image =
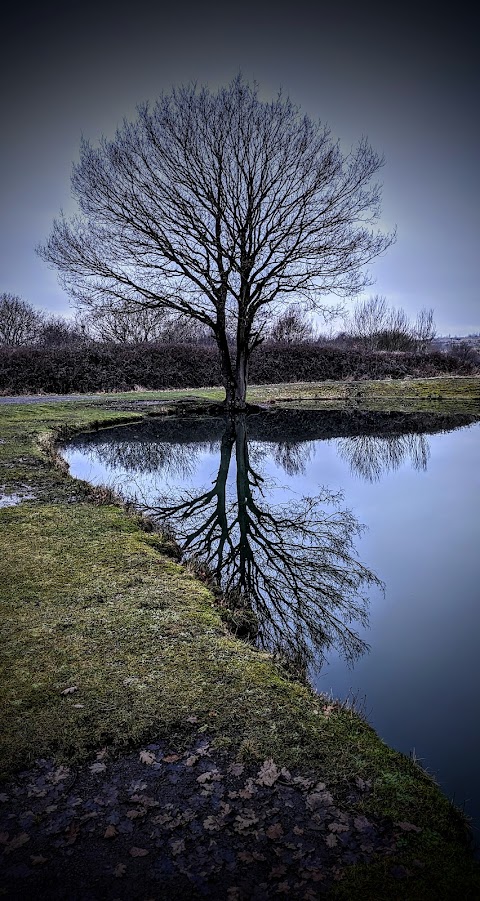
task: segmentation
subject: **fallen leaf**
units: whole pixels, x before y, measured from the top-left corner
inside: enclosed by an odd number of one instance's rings
[[[244,765],[241,763],[232,763],[228,768],[228,773],[229,773],[234,776],[239,776],[243,774],[244,770]]]
[[[259,821],[255,814],[253,810],[245,810],[240,814],[235,817],[234,828],[237,832],[242,831],[249,828]]]
[[[9,801],[9,796],[5,793],[1,792],[3,793],[0,793],[0,802],[4,803]]]
[[[76,709],[83,709],[85,705],[77,703],[79,704],[75,704],[72,706]]]
[[[308,808],[312,812],[333,804],[333,798],[330,793],[325,791],[326,792],[313,792],[306,797],[306,804]]]
[[[269,874],[269,878],[275,877],[279,877],[285,875],[287,871],[286,867],[283,865],[273,866]]]
[[[143,857],[148,855],[149,851],[146,849],[140,848],[135,846],[131,848],[129,852],[131,857]]]
[[[355,778],[355,783],[357,787],[360,791],[367,791],[369,787],[370,789],[371,784],[371,780],[364,780],[360,777],[357,775]]]
[[[77,823],[72,823],[68,830],[66,841],[66,845],[71,845],[75,843],[77,839],[79,832],[79,827]],[[93,813],[82,819],[86,819],[92,816],[97,816]]]
[[[111,838],[115,837],[118,833],[117,830],[114,825],[108,825],[104,833],[104,838]]]
[[[62,696],[63,695],[68,695],[72,694],[78,690],[78,686],[71,686],[61,691]]]
[[[203,820],[203,826],[207,831],[212,832],[219,831],[225,825],[221,817],[209,816]]]
[[[332,848],[336,846],[338,841],[336,836],[332,833],[331,833],[326,837],[325,841],[328,847]]]
[[[185,841],[182,839],[179,840],[171,842],[171,847],[172,853],[173,855],[177,855],[185,850]]]
[[[130,793],[143,792],[147,787],[147,783],[139,780],[135,780],[129,785],[128,792]]]
[[[266,830],[266,834],[269,838],[273,840],[277,840],[283,836],[284,832],[281,824],[278,822],[273,824]]]
[[[349,826],[345,824],[338,822],[333,822],[328,825],[328,829],[333,833],[349,832]]]
[[[300,786],[301,788],[308,789],[312,786],[312,781],[302,777],[296,777],[293,779],[293,783]]]
[[[118,863],[113,872],[114,872],[114,876],[118,878],[122,878],[124,875],[127,869],[126,864],[122,863]]]
[[[98,774],[102,773],[106,771],[106,766],[105,764],[98,761],[94,763],[88,767],[93,774]]]
[[[136,794],[131,796],[131,802],[138,802],[145,808],[152,808],[160,806],[159,802],[149,796],[142,794]]]
[[[360,850],[364,852],[365,853],[370,853],[374,850],[374,846],[373,843],[369,842],[365,842],[365,843],[360,844]]]
[[[177,754],[172,754],[165,756],[162,758],[164,762],[168,763],[172,763],[177,761],[180,759],[181,755]]]
[[[139,809],[131,809],[126,812],[126,817],[131,820],[141,818],[145,816],[147,812],[145,808],[141,808]]]
[[[30,839],[30,837],[27,833],[23,832],[14,837],[8,844],[5,850],[5,853],[8,853],[21,847],[27,843]]]
[[[48,775],[48,781],[56,785],[56,784],[67,779],[70,774],[70,769],[64,766],[60,766]]]
[[[190,755],[186,760],[185,764],[188,768],[192,766],[196,763],[200,756],[196,755]]]
[[[272,758],[265,760],[257,775],[256,781],[258,785],[271,786],[276,782],[280,775],[280,771],[277,767]]]
[[[152,819],[152,823],[155,825],[164,825],[172,820],[172,816],[168,813],[164,814],[161,814],[156,816]]]
[[[314,882],[319,882],[325,879],[325,874],[318,868],[312,867],[308,867],[306,870],[309,879]]]
[[[101,760],[105,759],[108,755],[108,751],[107,747],[103,747],[103,748],[98,750],[96,753],[96,758],[97,760]]]
[[[418,833],[422,831],[422,829],[415,825],[408,822],[398,822],[394,824],[404,831],[410,831]]]
[[[277,893],[282,894],[288,894],[290,891],[290,887],[288,881],[284,881],[284,882],[278,884],[277,889]]]
[[[149,766],[153,764],[156,761],[155,754],[147,750],[141,750],[139,756],[140,762],[141,762]]]
[[[198,717],[194,715],[188,716],[186,721],[189,723],[197,723],[198,721]]]
[[[363,816],[359,816],[354,819],[353,823],[356,830],[361,832],[368,828],[370,824],[367,818]]]
[[[210,756],[209,748],[211,743],[207,742],[201,746],[196,749],[195,753],[199,755],[200,756]]]
[[[49,860],[41,855],[31,855],[30,858],[31,862],[33,866],[41,865],[47,862]]]
[[[304,829],[295,825],[293,829],[294,834],[297,835],[303,835],[304,833]]]

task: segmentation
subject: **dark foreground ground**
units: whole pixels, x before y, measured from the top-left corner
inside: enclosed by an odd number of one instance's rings
[[[70,901],[110,899],[265,899],[283,897],[315,900],[341,885],[344,868],[353,864],[370,863],[377,854],[383,859],[389,876],[399,881],[400,897],[415,897],[415,880],[425,864],[417,859],[411,869],[387,863],[409,832],[422,831],[413,824],[348,814],[349,804],[338,806],[324,783],[277,768],[271,759],[252,769],[210,749],[208,737],[202,733],[183,753],[156,742],[129,756],[111,761],[106,750],[99,750],[93,763],[72,770],[43,759],[1,789],[0,840],[3,846],[3,897],[15,899],[64,899]],[[358,779],[354,794],[370,793],[370,786]]]

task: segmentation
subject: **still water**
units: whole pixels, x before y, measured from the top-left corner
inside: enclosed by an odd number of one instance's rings
[[[166,419],[107,429],[75,438],[63,451],[73,475],[94,483],[111,485],[172,529],[185,554],[206,561],[235,606],[243,604],[253,615],[247,620],[258,644],[269,647],[306,672],[317,691],[355,700],[385,742],[407,754],[414,754],[453,800],[480,824],[480,730],[478,692],[480,681],[480,565],[479,467],[480,423],[465,415],[276,411],[238,419],[235,427],[219,419]]]

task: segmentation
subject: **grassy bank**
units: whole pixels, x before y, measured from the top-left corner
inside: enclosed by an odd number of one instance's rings
[[[216,746],[247,762],[272,757],[277,764],[316,774],[358,814],[378,814],[419,828],[406,832],[395,861],[408,867],[415,858],[424,862],[412,898],[472,898],[480,896],[478,877],[468,853],[462,819],[425,774],[412,761],[388,748],[358,715],[314,695],[307,686],[291,680],[271,658],[229,635],[209,590],[168,555],[169,548],[158,535],[146,532],[141,521],[56,467],[52,437],[70,431],[139,417],[140,413],[111,409],[142,399],[137,393],[81,404],[6,406],[0,408],[0,495],[32,495],[21,504],[0,509],[0,530],[2,646],[1,698],[3,727],[0,755],[1,771],[5,776],[34,759],[54,753],[63,760],[80,761],[105,744],[118,751],[162,734],[175,748],[190,740],[193,728],[208,731]],[[339,897],[404,898],[404,888],[393,882],[390,888],[386,862],[381,860],[365,869],[352,868],[338,889]],[[306,395],[308,389],[279,386],[273,398],[270,387],[251,390],[250,401],[291,403]],[[461,405],[460,381],[464,390],[464,404],[478,408],[478,380],[454,380],[454,386],[441,385]],[[309,386],[306,402],[332,402],[328,386]],[[373,791],[352,798],[351,789],[357,779],[371,783]],[[166,404],[181,400],[177,391],[147,398]],[[382,403],[391,383],[376,386]],[[220,392],[197,392],[214,401]],[[423,384],[418,386],[418,403],[424,403]]]

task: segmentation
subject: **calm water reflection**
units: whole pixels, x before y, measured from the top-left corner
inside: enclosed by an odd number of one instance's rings
[[[260,414],[236,420],[236,428],[220,419],[171,419],[105,430],[76,438],[64,452],[73,473],[92,482],[112,484],[172,527],[185,554],[195,555],[214,571],[231,604],[253,610],[249,625],[260,645],[271,647],[307,670],[315,687],[339,697],[353,696],[364,702],[367,716],[384,740],[406,753],[414,751],[452,797],[478,818],[480,805],[477,770],[480,747],[477,693],[479,670],[478,550],[480,546],[478,453],[480,425],[465,416],[451,416],[291,411]]]

